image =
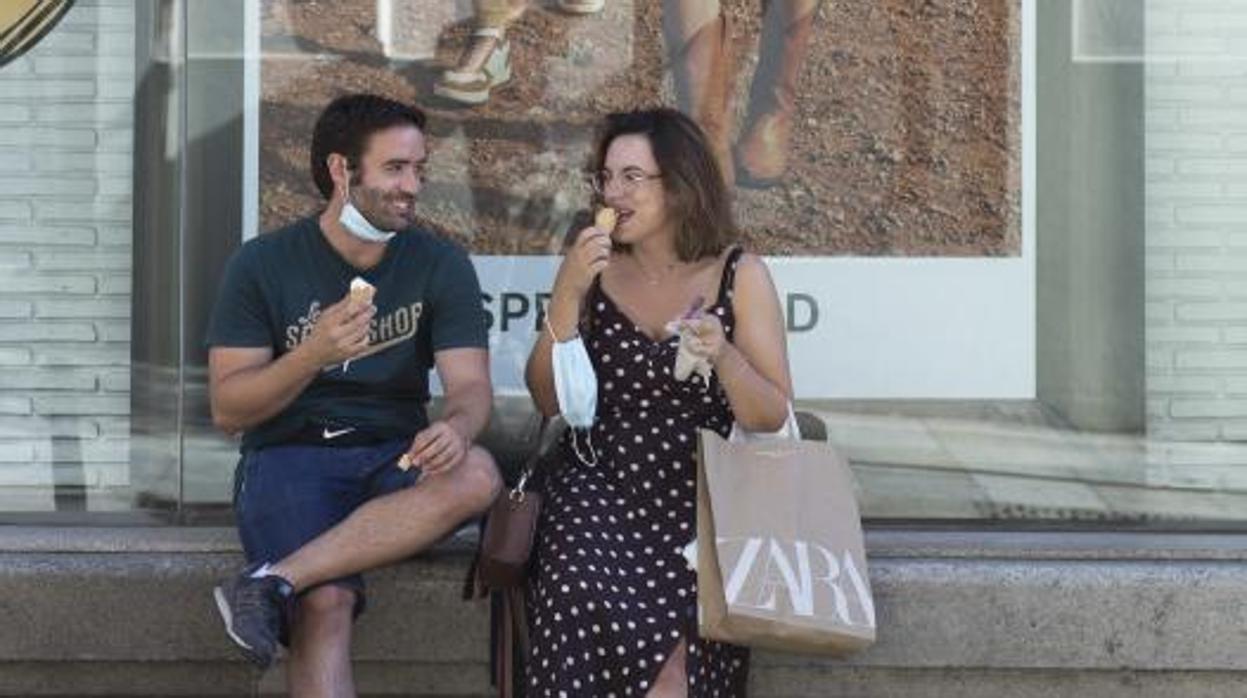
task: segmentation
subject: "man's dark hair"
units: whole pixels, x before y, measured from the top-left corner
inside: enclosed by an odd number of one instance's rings
[[[642,135],[648,138],[654,156],[662,175],[661,182],[679,227],[676,234],[675,247],[679,259],[686,262],[720,254],[737,236],[729,196],[720,167],[701,128],[691,118],[670,107],[609,114],[599,140],[594,163],[595,172],[604,168],[608,149],[616,138],[626,135]]]
[[[310,152],[311,172],[317,188],[327,200],[332,196],[334,185],[326,161],[330,154],[337,153],[346,157],[350,169],[357,170],[371,134],[396,126],[411,125],[423,132],[427,118],[419,108],[377,95],[369,94],[350,94],[338,98],[329,104],[317,119],[313,134]]]

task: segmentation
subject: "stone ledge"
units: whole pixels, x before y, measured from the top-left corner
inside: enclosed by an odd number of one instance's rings
[[[755,696],[915,696],[1202,695],[1241,695],[1242,671],[1247,670],[1247,611],[1240,601],[1247,592],[1247,567],[1233,537],[1158,537],[1137,535],[871,531],[869,547],[881,629],[878,645],[844,661],[759,652],[752,682]],[[0,661],[0,695],[234,695],[280,691],[280,671],[259,678],[239,662],[223,637],[209,594],[210,586],[242,562],[230,529],[0,529]],[[372,608],[360,621],[356,651],[361,692],[372,695],[465,696],[487,694],[487,607],[459,599],[468,552],[463,542],[368,576]],[[1129,556],[1104,560],[1113,549]]]
[[[1023,560],[1243,561],[1247,563],[1247,535],[1240,533],[1181,533],[1014,530],[923,527],[918,529],[895,526],[868,527],[865,535],[869,555],[872,560],[900,558]],[[0,525],[0,553],[240,553],[241,548],[236,531],[229,527],[128,526],[122,527]],[[437,547],[437,553],[470,551],[475,542],[476,528],[467,524]]]

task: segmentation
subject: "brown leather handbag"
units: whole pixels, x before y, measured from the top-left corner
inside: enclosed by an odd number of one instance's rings
[[[475,560],[470,571],[465,597],[471,599],[489,596],[491,601],[491,653],[492,681],[500,698],[511,698],[522,693],[522,665],[528,651],[527,622],[524,603],[524,585],[528,573],[542,501],[539,493],[528,488],[540,464],[547,459],[555,430],[548,419],[543,418],[537,442],[525,463],[515,486],[501,494],[488,511]]]
[[[531,456],[515,486],[497,498],[488,513],[480,541],[476,572],[480,583],[487,589],[500,590],[522,586],[526,578],[541,508],[541,494],[526,489],[539,458]]]
[[[525,489],[538,459],[531,457],[515,486],[498,497],[488,514],[481,537],[475,568],[475,584],[478,596],[487,595],[491,596],[491,658],[493,681],[498,698],[512,698],[521,694],[522,666],[528,651],[527,621],[525,612],[524,587],[533,547],[541,505],[541,494]]]
[[[474,574],[478,597],[486,590],[502,590],[522,587],[527,576],[542,502],[540,493],[530,488],[538,469],[547,470],[542,464],[549,460],[558,430],[549,418],[543,416],[535,445],[525,461],[515,485],[502,493],[487,512],[478,548]]]

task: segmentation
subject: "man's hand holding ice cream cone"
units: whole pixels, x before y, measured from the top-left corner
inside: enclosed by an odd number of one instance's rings
[[[349,295],[338,302],[324,309],[316,319],[311,334],[300,346],[301,351],[308,352],[318,366],[327,367],[338,365],[368,349],[370,324],[376,310],[370,303],[357,307]]]

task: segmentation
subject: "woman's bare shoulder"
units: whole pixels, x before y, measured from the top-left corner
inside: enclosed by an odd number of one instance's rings
[[[773,284],[768,266],[763,258],[756,254],[746,251],[741,254],[736,266],[736,287],[738,291],[763,291],[773,288]]]

